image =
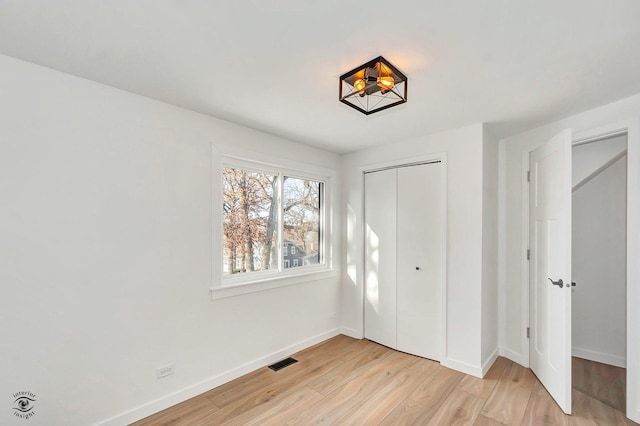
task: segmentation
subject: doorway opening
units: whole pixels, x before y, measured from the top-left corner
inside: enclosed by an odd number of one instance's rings
[[[627,290],[627,133],[625,132],[574,144],[572,148],[572,282],[572,385],[574,392],[574,406],[594,399],[622,413],[626,412]]]

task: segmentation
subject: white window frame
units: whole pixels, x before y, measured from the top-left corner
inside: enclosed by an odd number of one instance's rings
[[[296,249],[295,245],[291,245],[291,253],[292,255],[296,254]]]
[[[298,267],[302,265],[299,265],[299,261],[296,257],[296,259],[293,259],[293,267]]]
[[[333,266],[333,247],[337,243],[329,239],[332,234],[332,219],[334,192],[334,183],[336,171],[307,164],[281,160],[269,162],[252,160],[250,156],[239,156],[218,152],[213,146],[212,153],[213,166],[212,189],[213,195],[212,200],[213,240],[214,244],[212,250],[213,261],[211,294],[213,299],[218,299],[303,283],[338,276]],[[284,241],[282,237],[282,213],[278,219],[278,239],[279,243],[276,247],[276,255],[278,259],[278,270],[262,271],[230,275],[223,272],[224,253],[222,204],[224,199],[222,174],[225,167],[232,167],[255,171],[278,174],[294,178],[314,180],[323,183],[323,192],[321,204],[320,219],[321,225],[318,251],[323,264],[284,269]],[[277,189],[278,205],[282,199],[282,187]]]

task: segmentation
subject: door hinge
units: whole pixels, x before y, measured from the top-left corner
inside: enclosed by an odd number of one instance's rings
[[[531,328],[527,327],[527,338],[530,338],[530,329]]]
[[[527,171],[527,182],[530,182],[530,171]]]
[[[530,260],[530,249],[527,249],[527,260]]]

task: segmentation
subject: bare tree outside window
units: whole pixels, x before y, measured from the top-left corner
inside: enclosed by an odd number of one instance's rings
[[[269,270],[275,268],[273,256],[276,209],[274,201],[274,195],[276,188],[277,176],[271,174],[226,167],[223,171],[223,191],[224,195],[223,210],[224,253],[225,259],[224,272],[231,274],[245,272]]]
[[[275,270],[279,269],[280,259],[276,258],[278,252],[282,253],[282,267],[295,267],[322,264],[320,248],[321,242],[321,200],[323,188],[323,182],[285,176],[273,173],[253,171],[235,167],[223,167],[223,204],[224,274],[229,275],[248,272]],[[278,185],[282,185],[282,200],[279,206],[278,197]],[[282,223],[282,241],[278,241],[280,233],[278,223]]]
[[[284,240],[292,243],[289,257],[295,256],[292,263],[294,267],[309,265],[314,265],[320,263],[319,253],[320,235],[320,210],[322,183],[316,181],[285,176],[283,187],[283,206]]]

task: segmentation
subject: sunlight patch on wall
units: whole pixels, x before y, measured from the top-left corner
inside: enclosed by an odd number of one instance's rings
[[[366,237],[366,251],[368,258],[368,269],[366,272],[366,290],[367,302],[372,306],[376,313],[378,313],[379,305],[379,285],[378,281],[379,259],[379,238],[371,228],[367,224]]]
[[[356,225],[357,221],[355,212],[351,206],[352,205],[347,205],[347,241],[352,244],[356,243],[355,242],[356,234]],[[351,281],[354,286],[357,285],[357,264],[355,258],[357,253],[352,253],[351,250],[347,249],[347,274]]]

